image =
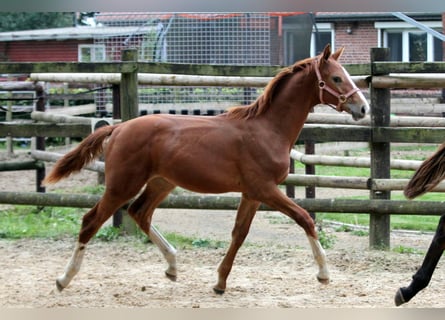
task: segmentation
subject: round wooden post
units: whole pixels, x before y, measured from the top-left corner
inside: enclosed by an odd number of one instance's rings
[[[380,127],[388,127],[390,124],[390,89],[383,89],[375,88],[371,85],[370,91],[371,93],[371,125],[372,129]],[[390,214],[375,214],[370,211],[370,226],[369,243],[371,249],[377,249],[386,250],[390,248]],[[390,142],[377,142],[371,141],[371,179],[390,179]],[[388,61],[390,56],[389,48],[371,48],[371,70],[372,76],[378,75],[374,72],[373,62],[378,61]],[[370,199],[390,199],[390,191],[370,190]]]

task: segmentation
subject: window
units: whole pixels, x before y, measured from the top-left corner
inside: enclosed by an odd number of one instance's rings
[[[79,45],[78,56],[79,63],[80,62],[98,62],[105,61],[105,46],[101,45]]]
[[[399,48],[403,48],[402,34],[397,32],[386,33],[386,43],[385,47],[391,48],[390,51],[390,60],[393,61],[401,61],[403,60],[402,53],[402,49],[399,50]]]
[[[434,37],[433,44],[434,42],[433,53],[434,61],[442,61],[444,56],[443,49],[442,40],[438,39],[439,38]]]
[[[443,50],[441,41],[424,31],[417,29],[406,23],[375,23],[376,28],[380,30],[381,39],[378,44],[381,46],[390,48],[390,61],[402,61],[406,62],[413,61],[442,61]],[[441,30],[441,22],[425,22],[424,24],[440,32]]]
[[[317,23],[317,28],[313,28],[312,36],[311,41],[311,56],[317,55],[321,53],[327,44],[331,44],[331,50],[334,50],[335,46],[334,45],[334,34],[332,25],[329,23]]]
[[[283,56],[285,65],[290,65],[302,59],[306,58],[310,55],[311,37],[313,26],[312,14],[302,14],[290,17],[285,17],[283,20],[283,44],[284,54]]]

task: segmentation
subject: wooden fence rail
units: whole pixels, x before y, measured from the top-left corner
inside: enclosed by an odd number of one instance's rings
[[[346,213],[367,214],[371,213],[381,215],[389,214],[408,215],[442,215],[445,209],[445,201],[415,201],[393,200],[375,200],[337,199],[293,199],[293,201],[310,211],[319,212],[329,212]],[[100,197],[99,195],[81,194],[39,193],[35,192],[0,192],[0,203],[4,203],[22,205],[68,207],[89,208],[95,205]],[[171,195],[159,205],[159,208],[186,209],[225,210],[236,210],[239,204],[239,197],[225,196],[199,196],[191,195],[183,196]],[[272,210],[262,204],[258,210]]]
[[[445,128],[435,127],[406,127],[408,128],[378,127],[372,128],[365,126],[315,125],[317,124],[306,124],[301,133],[298,142],[303,142],[307,140],[319,142],[345,141],[354,142],[369,142],[372,140],[378,142],[430,143],[438,144],[443,142],[445,137]],[[86,124],[68,123],[55,124],[22,122],[0,122],[0,136],[25,137],[45,136],[46,137],[84,137],[91,133],[91,125]]]

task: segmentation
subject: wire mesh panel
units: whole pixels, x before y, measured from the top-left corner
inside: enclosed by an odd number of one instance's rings
[[[107,61],[120,61],[120,51],[130,46],[138,49],[140,61],[182,63],[246,65],[269,65],[271,49],[270,44],[270,34],[271,16],[265,13],[237,13],[215,14],[191,13],[187,14],[133,13],[122,13],[99,14],[96,19],[102,26],[110,28],[110,34],[103,34],[95,39],[95,45],[105,45]]]
[[[271,21],[275,18],[266,13],[220,13],[216,14],[200,13],[117,13],[99,14],[96,18],[97,22],[113,31],[108,34],[104,33],[94,39],[95,45],[105,48],[107,61],[121,61],[120,52],[126,48],[137,48],[139,61],[200,64],[239,65],[271,65],[271,52],[276,49],[271,46]],[[218,113],[233,105],[247,104],[256,99],[260,92],[254,88],[174,87],[141,86],[139,90],[139,99],[142,113],[197,113],[211,114]],[[104,103],[110,103],[110,94],[100,96],[108,100]],[[105,105],[101,100],[98,104]]]

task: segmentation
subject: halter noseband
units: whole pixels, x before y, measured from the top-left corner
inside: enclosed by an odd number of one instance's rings
[[[336,91],[327,85],[325,81],[322,80],[321,75],[319,69],[319,65],[318,60],[315,60],[316,63],[315,70],[317,76],[319,89],[319,98],[322,104],[325,104],[335,109],[339,112],[343,111],[342,110],[341,106],[348,100],[348,98],[358,91],[360,91],[360,90],[352,81],[352,84],[353,88],[347,93],[346,94],[342,94]],[[323,91],[325,90],[335,97],[338,98],[338,102],[337,106],[335,106],[329,103],[325,103],[323,97]]]

